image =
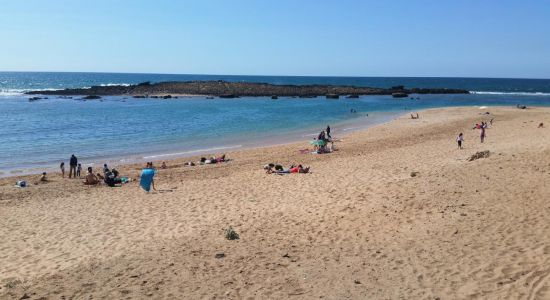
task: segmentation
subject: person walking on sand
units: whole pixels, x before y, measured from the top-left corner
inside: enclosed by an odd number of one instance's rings
[[[327,137],[330,138],[331,138],[331,133],[330,135],[331,129],[329,125],[327,125],[326,132]]]
[[[76,168],[77,170],[78,161],[77,157],[73,154],[72,154],[70,159],[70,163],[69,178],[71,178],[74,174],[74,178],[76,178]]]
[[[480,129],[480,139],[481,143],[483,143],[486,136],[485,129],[486,128],[482,127]]]
[[[464,141],[463,134],[464,133],[460,133],[456,139],[458,145],[458,149],[462,149],[462,142]]]
[[[64,178],[65,172],[65,166],[64,162],[61,162],[60,165],[60,170],[62,174],[62,178]]]

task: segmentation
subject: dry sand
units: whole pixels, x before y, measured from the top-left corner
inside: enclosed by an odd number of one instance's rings
[[[159,171],[157,182],[158,192],[146,194],[134,182],[120,188],[86,187],[78,181],[53,176],[50,183],[19,189],[13,187],[14,178],[0,179],[0,299],[17,299],[27,295],[32,299],[179,299],[186,298],[249,299],[319,299],[465,299],[550,299],[550,128],[537,129],[539,121],[550,126],[550,108],[536,108],[525,110],[491,107],[484,110],[476,108],[450,108],[420,112],[420,119],[412,120],[407,117],[345,136],[336,153],[325,155],[298,154],[305,142],[229,153],[231,163],[183,168],[181,160],[168,162],[173,168]],[[270,162],[311,164],[312,174],[271,175],[263,172],[262,165]],[[475,122],[495,118],[494,124],[487,132],[486,143],[480,144],[478,131],[471,129]],[[231,226],[241,235],[239,240],[225,240],[222,229]],[[457,150],[455,138],[460,131],[465,133],[465,149]],[[489,149],[491,156],[469,162],[468,156]],[[135,177],[139,166],[125,166],[121,172]],[[215,258],[222,251],[226,257]],[[479,115],[488,110],[491,116]]]

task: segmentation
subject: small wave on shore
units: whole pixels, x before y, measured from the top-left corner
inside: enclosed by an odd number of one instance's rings
[[[54,88],[46,88],[44,89],[0,89],[0,97],[6,97],[25,96],[26,91],[27,92],[34,91],[49,91],[58,90]]]
[[[202,153],[206,153],[223,150],[228,150],[240,148],[243,146],[241,145],[234,145],[230,146],[224,146],[192,150],[174,153],[161,154],[145,156],[144,155],[143,159],[157,159],[162,157],[183,156]]]

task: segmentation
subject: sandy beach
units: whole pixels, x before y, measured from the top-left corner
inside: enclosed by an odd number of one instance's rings
[[[168,169],[160,170],[156,178],[158,192],[146,194],[133,182],[118,188],[84,186],[80,180],[62,179],[59,174],[50,174],[50,182],[19,189],[14,187],[15,178],[0,178],[0,299],[396,299],[550,299],[550,108],[531,108],[524,110],[502,107],[462,107],[420,111],[420,119],[412,119],[406,115],[394,121],[343,136],[337,152],[323,155],[301,154],[297,151],[306,147],[308,141],[228,153],[229,162],[215,165],[183,167],[184,159],[168,161]],[[267,175],[261,167],[271,162],[284,164],[300,163],[311,167],[311,174]],[[484,144],[480,143],[478,130],[472,130],[473,124],[493,119]],[[121,174],[137,178],[141,165],[120,166]],[[223,229],[231,225],[240,236],[238,240],[225,240]],[[464,132],[464,150],[457,149],[455,139],[459,132]],[[474,153],[489,150],[490,157],[467,161]],[[26,178],[31,183],[36,180],[35,176]],[[546,128],[537,128],[542,121]]]

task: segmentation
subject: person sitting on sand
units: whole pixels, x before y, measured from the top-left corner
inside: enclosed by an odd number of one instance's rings
[[[118,171],[115,169],[111,170],[113,171],[107,171],[109,172],[105,173],[104,182],[110,187],[114,187],[118,185],[123,183],[122,179],[120,178],[118,178]]]
[[[39,180],[41,182],[47,182],[48,180],[46,175],[48,174],[45,172],[43,172],[40,177]]]
[[[538,126],[538,128],[544,128],[544,124],[541,122]]]
[[[165,162],[163,161],[161,165],[161,169],[167,169],[167,166]]]
[[[323,129],[323,132],[322,130],[318,136],[318,140],[325,141],[326,141],[325,131]]]
[[[84,182],[82,182],[86,185],[95,185],[99,183],[101,183],[100,182],[99,178],[95,175],[93,173],[92,167],[88,167]]]
[[[45,172],[43,172],[39,178],[38,181],[34,182],[35,186],[36,185],[43,183],[47,183],[49,181],[46,176],[48,174]]]

